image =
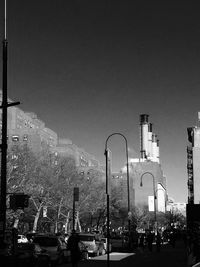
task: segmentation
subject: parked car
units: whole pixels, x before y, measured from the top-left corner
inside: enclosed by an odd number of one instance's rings
[[[112,249],[113,251],[121,249],[127,249],[128,247],[129,241],[128,236],[121,234],[123,235],[117,235],[111,236],[110,240],[111,246],[112,244]]]
[[[102,243],[103,241],[105,251],[107,254],[107,239],[108,238],[105,237],[101,238]],[[109,243],[109,252],[113,251],[112,250],[112,246],[110,241]]]
[[[200,267],[200,262],[197,263],[191,266],[194,267]]]
[[[95,235],[93,234],[84,233],[80,233],[79,235],[80,241],[82,241],[85,245],[87,248],[87,249],[89,256],[97,256],[105,254],[104,244],[103,241],[95,239]]]
[[[60,243],[62,252],[63,252],[63,261],[66,262],[70,262],[71,259],[70,252],[67,247],[67,239],[66,241],[65,236],[61,235],[57,235],[57,237]]]
[[[87,247],[84,242],[80,241],[78,243],[80,251],[80,258],[81,262],[83,260],[88,260],[89,258],[89,254],[87,248]],[[70,250],[68,246],[68,238],[67,241],[67,262],[71,262],[71,254]]]
[[[32,241],[35,235],[38,235],[38,233],[36,233],[30,232],[26,234],[26,238],[27,238],[29,242],[33,242]]]
[[[87,247],[81,240],[79,243],[80,252],[81,252],[80,260],[88,260],[89,259],[89,255]]]
[[[17,252],[17,266],[26,267],[26,266],[33,267],[37,266],[38,267],[49,267],[50,265],[50,259],[48,254],[45,254],[39,246],[39,245],[33,243],[27,242],[29,243],[18,243]]]
[[[38,244],[42,248],[43,252],[47,253],[49,255],[51,263],[56,265],[64,262],[64,251],[67,250],[67,246],[65,243],[65,245],[61,242],[59,237],[55,235],[50,235],[46,234],[42,235],[43,234],[34,236],[33,241],[33,243]]]
[[[28,240],[26,236],[24,235],[18,235],[17,240],[18,243],[28,243]]]

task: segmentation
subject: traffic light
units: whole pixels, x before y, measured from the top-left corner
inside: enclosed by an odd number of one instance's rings
[[[20,194],[14,194],[10,195],[10,208],[14,210],[19,209],[23,209],[27,207],[28,207],[29,203],[29,195],[27,195],[22,193]]]

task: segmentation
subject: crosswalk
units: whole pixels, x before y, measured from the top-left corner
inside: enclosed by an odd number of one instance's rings
[[[127,253],[117,252],[113,252],[109,255],[110,257],[110,261],[119,261],[125,258],[129,257],[133,255],[135,255],[135,253]],[[91,260],[103,260],[103,261],[107,260],[107,254],[104,255],[95,257],[90,259]]]

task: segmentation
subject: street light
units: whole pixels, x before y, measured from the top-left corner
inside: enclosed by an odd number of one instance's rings
[[[141,177],[140,184],[141,188],[143,186],[142,179],[145,174],[148,174],[152,176],[153,180],[153,186],[154,202],[154,212],[155,228],[155,232],[157,235],[157,221],[156,206],[156,198],[157,200],[156,194],[155,183],[155,179],[154,175],[150,172],[144,172]]]
[[[7,140],[7,127],[8,107],[9,107],[20,104],[21,103],[17,102],[8,103],[7,94],[7,68],[8,54],[7,25],[7,0],[4,0],[4,29],[3,50],[3,59],[2,64],[3,62],[2,71],[2,95],[1,104],[0,108],[2,109],[2,119],[1,136],[2,134],[1,143],[1,165],[0,198],[0,243],[1,245],[5,243],[6,221],[6,212],[7,208],[6,204],[7,192],[7,147],[8,149]]]
[[[113,133],[108,136],[105,143],[105,154],[104,154],[106,158],[106,186],[107,204],[107,243],[107,266],[109,266],[109,245],[110,241],[109,236],[109,225],[110,221],[109,216],[109,197],[110,193],[109,182],[108,168],[109,162],[108,163],[109,157],[109,153],[107,145],[108,141],[111,137],[115,135],[119,135],[122,136],[125,141],[126,152],[126,156],[127,174],[127,188],[128,206],[128,223],[129,239],[130,241],[130,213],[131,215],[130,208],[130,201],[129,182],[129,172],[128,153],[128,145],[126,137],[122,134],[118,132],[114,133]],[[130,242],[129,243],[130,245]]]

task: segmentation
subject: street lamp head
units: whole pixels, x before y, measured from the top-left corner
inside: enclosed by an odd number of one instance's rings
[[[141,188],[143,185],[142,180],[140,183]]]

